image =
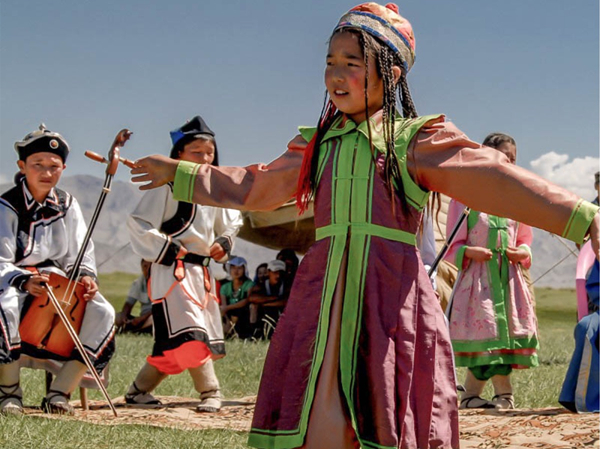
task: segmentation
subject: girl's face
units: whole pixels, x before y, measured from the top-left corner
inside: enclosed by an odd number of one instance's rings
[[[515,164],[516,162],[516,156],[517,150],[515,145],[509,142],[503,142],[503,143],[499,145],[496,149],[501,152],[505,154],[508,157],[511,164]]]
[[[242,264],[241,266],[231,265],[230,268],[230,274],[233,279],[238,279],[245,275],[245,268]]]
[[[46,152],[35,153],[27,157],[25,161],[17,161],[20,171],[26,178],[28,187],[37,202],[42,202],[53,187],[55,187],[59,180],[63,171],[66,166],[61,158],[57,154]]]
[[[364,87],[366,70],[359,38],[356,34],[347,32],[340,32],[335,34],[330,41],[326,62],[325,79],[325,84],[330,97],[336,107],[358,124],[365,120],[365,96]],[[375,59],[369,54],[368,104],[370,116],[383,107],[383,81],[377,72]]]
[[[268,276],[268,268],[265,266],[261,267],[257,270],[257,276],[259,280],[260,281],[264,281]]]
[[[185,145],[183,151],[181,151],[179,156],[181,160],[187,161],[199,164],[212,164],[215,157],[215,147],[213,142],[209,140],[200,139],[196,139]]]

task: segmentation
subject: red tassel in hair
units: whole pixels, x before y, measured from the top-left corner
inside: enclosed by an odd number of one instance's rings
[[[297,186],[297,190],[295,196],[299,215],[303,214],[308,208],[312,195],[311,182],[310,177],[311,179],[312,158],[314,154],[318,132],[315,134],[305,149]]]
[[[307,146],[304,152],[302,164],[298,180],[297,189],[295,197],[299,215],[303,214],[307,210],[314,193],[311,184],[312,161],[316,148],[321,143],[316,141],[320,134],[320,130],[327,126],[330,126],[337,109],[330,99],[322,112],[317,131]]]

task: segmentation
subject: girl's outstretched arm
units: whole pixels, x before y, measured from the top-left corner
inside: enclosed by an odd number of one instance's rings
[[[302,161],[304,145],[300,145],[295,138],[288,146],[288,151],[269,164],[256,164],[245,167],[219,167],[182,162],[157,155],[149,156],[136,161],[136,167],[131,170],[133,182],[147,182],[139,188],[144,191],[174,181],[173,195],[176,200],[242,210],[268,210],[276,208],[292,198],[296,190],[297,181]]]
[[[586,235],[590,235],[596,256],[600,259],[600,218],[597,207],[581,199],[576,195],[518,166],[511,164],[506,156],[499,151],[482,146],[472,141],[451,123],[431,122],[420,131],[411,144],[407,160],[410,175],[417,184],[429,190],[443,193],[476,210],[513,219],[548,231],[580,243]]]

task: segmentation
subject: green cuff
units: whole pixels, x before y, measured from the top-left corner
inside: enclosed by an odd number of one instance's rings
[[[563,232],[562,237],[566,238],[576,243],[581,244],[583,241],[588,231],[590,225],[594,217],[600,208],[592,203],[584,200],[580,200],[575,207]]]
[[[177,168],[173,186],[173,196],[175,200],[192,203],[193,201],[194,185],[197,173],[201,165],[186,161],[180,161]]]
[[[463,269],[464,257],[465,252],[468,247],[467,245],[462,245],[458,250],[456,254],[455,263],[455,264],[459,271]]]

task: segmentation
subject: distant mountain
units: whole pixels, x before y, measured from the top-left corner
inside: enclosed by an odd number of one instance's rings
[[[133,252],[129,243],[126,222],[127,217],[137,204],[142,194],[134,184],[121,181],[114,181],[110,192],[107,197],[93,236],[96,252],[96,258],[99,271],[103,273],[118,272],[139,273],[139,257]],[[574,281],[577,249],[573,243],[538,229],[534,229],[532,278],[537,287],[574,288]],[[80,203],[84,216],[88,223],[94,211],[104,179],[86,175],[62,177],[59,187],[73,194]],[[251,277],[258,264],[269,261],[275,257],[276,251],[259,246],[238,238],[235,245],[234,253],[248,259]],[[223,269],[217,266],[213,268],[214,275],[219,278],[225,275]],[[12,184],[2,184],[0,189],[2,193],[10,188]]]
[[[543,230],[534,228],[534,237],[532,247],[533,261],[531,269],[531,276],[536,287],[566,288],[575,288],[575,278],[578,250],[573,242],[567,240]]]

